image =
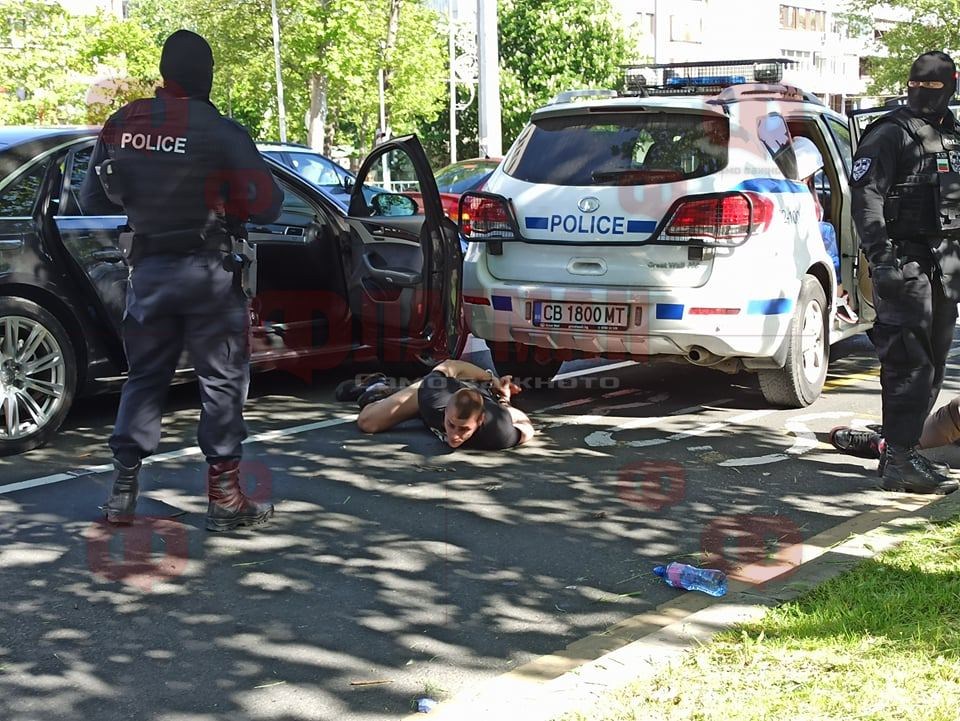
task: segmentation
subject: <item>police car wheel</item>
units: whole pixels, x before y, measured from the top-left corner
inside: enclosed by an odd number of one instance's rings
[[[528,383],[549,382],[558,372],[563,362],[563,358],[557,358],[553,351],[511,342],[487,342],[497,371],[501,376],[510,374],[519,385],[526,387]]]
[[[54,315],[35,302],[15,297],[0,297],[0,455],[18,454],[42,445],[56,433],[70,409],[77,387],[77,368],[73,345],[66,331]]]
[[[758,371],[760,388],[764,397],[770,404],[781,407],[798,408],[809,406],[819,397],[825,380],[829,358],[829,345],[827,303],[824,289],[816,278],[808,275],[804,278],[786,341],[788,345],[786,363],[783,369]]]

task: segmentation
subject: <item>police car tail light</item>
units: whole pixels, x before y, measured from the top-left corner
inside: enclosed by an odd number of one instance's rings
[[[704,198],[697,198],[684,201],[677,207],[665,232],[667,236],[690,238],[711,238],[720,240],[743,239],[767,229],[773,217],[773,204],[768,197],[755,193],[737,192]]]
[[[484,235],[493,233],[510,231],[512,228],[506,202],[491,198],[471,197],[469,202],[463,209],[460,221],[464,236]]]

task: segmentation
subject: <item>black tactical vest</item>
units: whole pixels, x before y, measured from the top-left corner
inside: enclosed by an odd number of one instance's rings
[[[902,181],[892,186],[885,201],[884,214],[889,238],[894,241],[932,240],[947,238],[960,238],[960,143],[954,133],[942,133],[924,120],[901,113],[893,113],[882,121],[894,123],[904,130],[922,150],[919,166],[912,168],[914,172],[905,176]]]

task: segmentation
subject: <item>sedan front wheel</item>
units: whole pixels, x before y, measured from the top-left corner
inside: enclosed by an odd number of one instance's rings
[[[0,297],[0,456],[24,453],[45,443],[58,431],[71,406],[77,389],[77,367],[73,346],[65,329],[52,313],[32,301],[16,297]]]

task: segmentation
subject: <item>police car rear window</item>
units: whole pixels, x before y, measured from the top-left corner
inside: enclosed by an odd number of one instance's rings
[[[615,113],[543,118],[527,126],[505,160],[503,168],[508,175],[524,182],[570,186],[645,185],[682,181],[706,176],[721,171],[728,163],[729,122],[722,116],[658,112],[654,113]]]

